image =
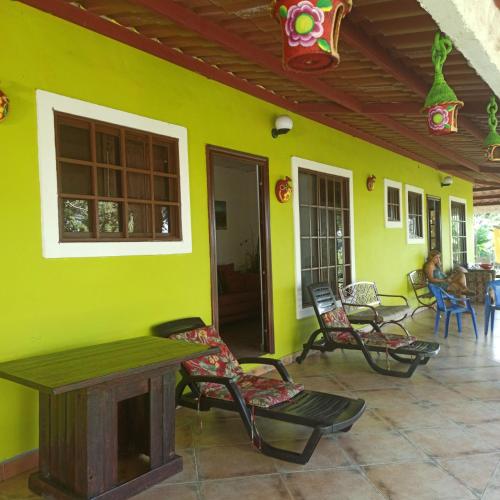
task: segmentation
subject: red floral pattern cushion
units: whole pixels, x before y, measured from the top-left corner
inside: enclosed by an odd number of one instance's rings
[[[363,341],[368,346],[381,347],[385,347],[389,349],[396,349],[400,347],[407,346],[414,342],[416,338],[412,336],[405,336],[394,334],[378,332],[367,332],[357,331]],[[331,311],[322,314],[322,318],[326,327],[335,328],[343,328],[341,327],[351,328],[350,322],[343,308],[337,308]],[[341,331],[337,332],[329,332],[328,334],[331,340],[335,342],[347,344],[357,344],[356,340],[352,334],[348,331]]]
[[[237,377],[236,382],[246,403],[249,405],[263,407],[269,407],[289,400],[299,393],[304,390],[303,385],[262,377],[245,374]],[[211,383],[206,383],[202,389],[202,393],[208,397],[227,400],[231,401],[233,399],[226,387],[219,384]]]
[[[243,374],[243,370],[238,362],[213,326],[208,326],[177,334],[170,336],[170,338],[178,340],[183,340],[194,343],[203,344],[219,348],[219,353],[200,357],[182,363],[183,367],[190,375],[197,376],[219,376],[232,378]]]

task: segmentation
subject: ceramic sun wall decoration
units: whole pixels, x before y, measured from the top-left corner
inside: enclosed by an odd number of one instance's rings
[[[494,96],[492,96],[487,107],[488,117],[489,133],[485,139],[484,146],[486,149],[486,156],[489,162],[500,162],[500,136],[497,131],[498,121],[496,115],[498,109],[498,105]]]
[[[308,73],[322,72],[338,65],[340,60],[338,49],[338,41],[342,19],[349,13],[352,7],[352,0],[274,0],[274,16],[281,24],[283,40],[283,63],[285,68],[294,71]]]
[[[0,90],[0,121],[4,120],[7,117],[9,108],[9,100],[7,96]]]
[[[286,203],[291,199],[292,193],[291,179],[288,176],[283,179],[278,180],[275,187],[275,193],[277,198],[280,203]]]
[[[452,49],[452,43],[450,38],[439,32],[436,33],[432,50],[432,59],[435,69],[434,81],[431,89],[426,98],[423,111],[427,113],[428,117],[428,128],[430,133],[434,135],[447,135],[458,131],[458,109],[462,107],[464,103],[458,99],[455,93],[445,80],[443,72],[443,67],[447,57]]]

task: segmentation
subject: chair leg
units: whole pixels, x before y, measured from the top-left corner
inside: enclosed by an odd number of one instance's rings
[[[490,330],[491,328],[491,333],[493,336],[494,330],[495,314],[496,310],[495,308],[491,308],[490,310],[491,320],[491,325]]]
[[[458,331],[460,335],[462,331],[462,322],[461,313],[457,313],[456,316]]]
[[[321,334],[322,334],[322,330],[318,329],[311,334],[308,340],[304,345],[303,343],[303,350],[301,354],[296,358],[296,362],[299,364],[303,362],[306,357],[310,349],[315,349],[314,345],[317,337]],[[325,345],[327,342],[325,338],[325,340]],[[333,350],[335,349],[327,349],[329,350]]]
[[[444,338],[447,338],[448,336],[450,317],[451,319],[451,314],[450,312],[446,312],[445,327],[445,334]]]
[[[307,464],[310,459],[322,436],[321,429],[315,428],[301,453],[274,447],[261,439],[260,446],[260,451],[265,455],[301,465]]]
[[[487,296],[485,301],[484,316],[484,335],[487,336],[488,334],[488,329],[490,321],[489,314],[490,316],[490,305],[488,301],[488,297]]]
[[[475,311],[471,306],[471,315],[474,331],[476,339],[478,338],[477,323],[476,319],[476,315]]]
[[[436,335],[438,333],[440,320],[441,319],[441,315],[440,311],[437,311],[436,314],[434,328],[434,335]]]

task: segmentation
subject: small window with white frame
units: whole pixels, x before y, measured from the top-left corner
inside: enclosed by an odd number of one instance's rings
[[[405,189],[406,193],[407,232],[407,242],[410,244],[423,244],[425,239],[424,236],[424,193],[423,189],[410,185],[406,185]]]
[[[384,194],[385,228],[402,228],[402,205],[401,200],[402,184],[399,182],[393,181],[389,179],[384,179]]]
[[[186,128],[106,107],[38,90],[37,94],[39,161],[41,192],[43,256],[47,258],[174,254],[191,252],[191,232]]]

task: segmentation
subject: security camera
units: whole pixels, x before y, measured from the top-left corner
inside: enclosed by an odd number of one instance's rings
[[[288,116],[278,116],[275,121],[275,128],[272,129],[272,138],[276,138],[281,135],[288,133],[293,127],[293,123],[292,119]]]

